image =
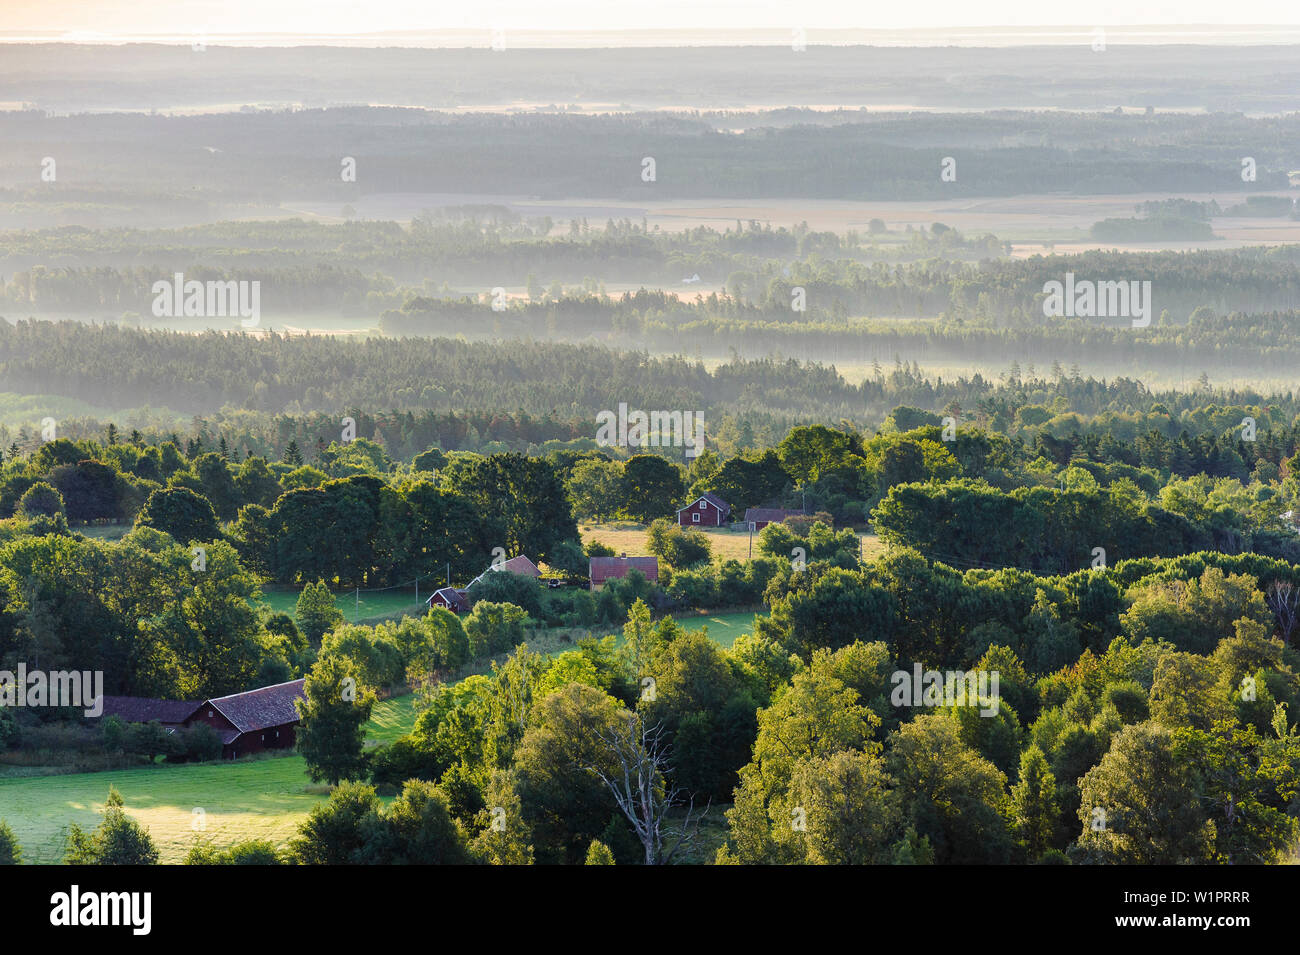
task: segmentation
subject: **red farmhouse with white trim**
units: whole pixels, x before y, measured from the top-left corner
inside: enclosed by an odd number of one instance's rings
[[[724,525],[731,511],[730,505],[715,494],[706,492],[686,507],[677,511],[678,524],[683,527],[703,526],[720,527]]]

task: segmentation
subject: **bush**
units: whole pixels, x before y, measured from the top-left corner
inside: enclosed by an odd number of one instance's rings
[[[0,750],[6,750],[16,748],[21,740],[21,730],[13,714],[7,708],[0,708]]]
[[[386,790],[390,789],[395,793],[407,779],[437,780],[440,768],[435,758],[420,746],[409,736],[403,736],[387,745],[376,748],[371,755],[371,778],[376,787]]]
[[[163,727],[157,720],[146,723],[132,723],[127,726],[124,736],[124,747],[126,752],[141,756],[152,762],[157,756],[180,756],[184,751],[182,742],[175,738],[175,734]]]
[[[488,601],[478,601],[465,622],[465,630],[469,637],[472,656],[478,657],[507,652],[524,640],[524,626],[530,617],[521,607],[508,603],[496,603]]]
[[[253,840],[237,843],[223,850],[216,847],[208,840],[198,840],[188,853],[184,861],[184,865],[284,865],[284,860],[275,844],[266,840]]]
[[[712,568],[705,568],[697,570],[687,569],[679,570],[673,577],[672,582],[667,591],[669,596],[687,606],[694,608],[706,608],[715,606],[717,602],[717,582]]]
[[[102,821],[93,832],[87,833],[74,823],[69,830],[65,863],[71,865],[154,865],[158,863],[159,853],[147,830],[125,814],[123,800],[117,790],[110,786]]]
[[[811,529],[812,525],[819,522],[824,524],[828,527],[834,527],[834,522],[832,514],[822,509],[811,515],[789,515],[781,522],[801,536],[806,537]]]
[[[204,723],[197,723],[178,732],[184,758],[189,761],[201,762],[217,760],[222,757],[222,744],[219,734],[210,726]]]
[[[583,550],[580,544],[572,541],[563,541],[554,548],[547,562],[549,566],[571,577],[586,577],[589,570],[588,556]]]
[[[21,848],[12,830],[4,821],[0,818],[0,865],[16,865],[21,864],[22,855]]]
[[[534,617],[540,617],[542,613],[542,593],[543,589],[533,577],[503,570],[484,574],[481,579],[470,588],[468,593],[472,606],[480,602],[507,603],[521,608]]]
[[[711,555],[711,547],[707,535],[697,530],[687,530],[663,517],[652,522],[648,531],[648,549],[666,563],[675,568],[682,568],[708,560]]]
[[[44,481],[37,481],[20,497],[16,510],[18,516],[28,520],[39,518],[54,518],[60,515],[66,515],[64,500],[59,491]]]

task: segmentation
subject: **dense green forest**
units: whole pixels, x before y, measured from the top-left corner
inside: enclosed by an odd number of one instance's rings
[[[1260,369],[1267,367],[1257,340],[1252,353],[1246,328],[1277,336],[1276,356],[1290,354],[1293,325],[1280,316],[1219,317],[1202,313],[1188,326],[1162,326],[1146,331],[1165,340],[1176,357],[1204,331],[1206,365],[1187,364],[1202,380],[1190,390],[1154,391],[1131,377],[1100,381],[1049,357],[1040,368],[1012,361],[1001,374],[934,378],[893,356],[855,386],[829,365],[790,359],[732,360],[710,369],[697,360],[532,341],[477,343],[446,339],[373,339],[360,343],[326,337],[144,331],[71,322],[0,324],[0,379],[14,392],[79,399],[97,407],[150,407],[200,419],[194,429],[217,439],[210,422],[220,422],[232,446],[278,457],[291,438],[303,446],[334,440],[342,416],[351,414],[367,438],[379,431],[396,456],[407,458],[430,444],[478,450],[481,443],[503,440],[509,449],[594,435],[594,416],[625,401],[632,407],[698,410],[707,414],[709,438],[744,448],[780,441],[783,428],[794,423],[880,423],[896,405],[955,410],[1001,430],[1044,424],[1054,435],[1085,429],[1088,419],[1105,414],[1104,428],[1119,429],[1130,439],[1152,426],[1176,437],[1179,415],[1214,403],[1282,422],[1297,407],[1295,394],[1215,388],[1203,369],[1235,339]],[[32,442],[46,413],[32,399],[30,426],[0,432],[5,444]],[[1131,331],[1081,331],[1082,336],[1120,340]],[[92,421],[61,421],[61,428],[100,430]],[[1043,333],[1054,353],[1061,341]],[[446,416],[470,414],[459,424]],[[287,413],[299,422],[276,420]]]
[[[571,236],[540,237],[523,223],[500,228],[475,219],[402,229],[394,224],[321,227],[289,222],[232,232],[229,240],[264,247],[259,251],[213,253],[225,230],[196,229],[167,235],[177,246],[151,246],[145,234],[80,231],[68,236],[91,258],[116,258],[145,244],[170,264],[149,266],[34,267],[13,273],[0,287],[0,305],[14,317],[75,313],[132,327],[179,323],[154,317],[155,284],[181,270],[188,280],[259,282],[262,307],[271,317],[372,316],[383,335],[586,343],[700,357],[785,357],[840,362],[998,362],[1081,362],[1134,374],[1153,370],[1195,376],[1210,368],[1223,375],[1279,376],[1297,360],[1294,308],[1300,299],[1300,271],[1294,246],[1209,252],[1103,252],[961,261],[976,245],[944,226],[910,234],[901,245],[878,246],[873,238],[740,223],[733,229],[658,235],[624,219],[597,232],[575,221]],[[1150,283],[1140,328],[1132,315],[1064,319],[1044,315],[1047,288],[1069,275],[1093,282]],[[422,260],[420,284],[403,284],[388,274],[346,265],[356,244],[368,247],[374,264],[409,271]],[[11,255],[42,256],[63,230],[17,236]],[[725,290],[698,294],[664,289],[690,274],[709,277]],[[662,286],[610,295],[603,280],[638,275]],[[526,285],[527,298],[497,299],[498,282]],[[472,294],[451,290],[446,279],[491,282]],[[234,328],[238,319],[178,319],[203,327]],[[209,408],[233,399],[204,392],[199,399]],[[873,261],[875,257],[915,256],[914,261]],[[275,244],[304,245],[300,253]],[[19,388],[29,379],[13,370]]]
[[[1183,414],[1175,439],[1154,428],[1133,439],[1101,428],[1056,439],[1039,424],[1009,435],[966,425],[946,436],[935,412],[898,406],[873,436],[852,428],[794,427],[775,446],[725,458],[707,451],[686,466],[656,455],[556,449],[543,457],[427,449],[405,464],[368,437],[243,461],[222,434],[215,449],[109,430],[98,440],[57,439],[9,456],[0,469],[0,498],[13,516],[0,522],[0,665],[103,669],[109,692],[195,698],[308,676],[304,751],[313,775],[341,784],[287,850],[296,862],[397,861],[405,855],[372,835],[346,836],[382,792],[433,801],[444,818],[438,860],[578,862],[603,852],[619,863],[707,859],[691,804],[727,807],[716,862],[1273,862],[1292,850],[1300,750],[1287,713],[1300,696],[1293,637],[1300,542],[1295,525],[1299,430],[1294,410],[1245,437],[1232,426],[1239,409],[1205,406]],[[343,625],[329,588],[382,585],[443,571],[461,582],[481,572],[493,548],[531,555],[565,578],[587,570],[576,521],[609,516],[652,523],[707,490],[743,507],[804,504],[810,515],[766,527],[753,561],[713,558],[707,536],[654,522],[649,543],[664,568],[655,583],[635,573],[600,589],[539,587],[531,578],[500,572],[469,588],[474,611],[462,618],[445,610],[373,626]],[[363,720],[370,707],[338,706],[336,688],[347,678],[382,694],[422,687],[415,730],[367,754],[327,727]],[[60,711],[0,710],[5,748],[84,749],[100,730]],[[726,650],[662,613],[762,604],[754,630]],[[959,681],[963,672],[997,676],[993,694],[898,703],[899,677],[919,667]],[[113,730],[115,758],[205,759],[201,739],[179,736],[169,742]],[[605,782],[633,758],[665,783],[638,809]],[[543,655],[527,648],[541,626],[624,632]],[[257,607],[259,588],[277,581],[304,588],[294,616]],[[831,527],[868,521],[888,546],[864,561],[855,535]],[[135,528],[118,542],[83,536],[79,526],[129,520]],[[492,655],[492,672],[453,681],[444,678]],[[496,806],[512,818],[508,837],[488,824]],[[665,838],[646,834],[647,813]],[[835,807],[855,806],[851,825]]]
[[[16,308],[38,311],[131,308],[148,318],[149,286],[161,274],[181,269],[214,275],[253,272],[264,281],[277,284],[283,307],[310,311],[323,309],[322,300],[302,297],[293,284],[293,273],[336,271],[342,309],[354,311],[375,295],[437,291],[437,283],[526,285],[532,275],[551,283],[655,281],[673,285],[695,273],[723,280],[734,271],[753,271],[768,262],[793,259],[911,260],[939,255],[960,260],[997,254],[1000,244],[988,236],[970,240],[951,230],[890,231],[881,223],[866,233],[839,233],[743,222],[721,231],[703,226],[683,232],[658,232],[623,217],[592,221],[579,215],[557,223],[548,216],[525,217],[508,206],[493,205],[436,208],[416,215],[408,228],[394,222],[354,221],[336,224],[281,219],[267,222],[226,222],[175,229],[91,229],[73,226],[9,232],[0,237],[0,264],[14,271],[4,285],[4,300]]]

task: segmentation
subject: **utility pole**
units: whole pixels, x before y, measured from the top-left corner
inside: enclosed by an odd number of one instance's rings
[[[356,589],[356,609],[354,615],[354,623],[359,622],[359,584]]]

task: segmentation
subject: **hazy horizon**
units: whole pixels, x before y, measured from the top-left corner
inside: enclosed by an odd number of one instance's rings
[[[846,0],[805,0],[795,3],[718,0],[659,0],[653,5],[611,4],[602,0],[557,0],[541,5],[525,0],[494,0],[472,5],[429,4],[420,0],[374,0],[361,6],[346,0],[149,0],[48,0],[37,5],[21,0],[0,0],[4,14],[0,42],[67,42],[117,44],[135,42],[192,43],[199,36],[214,44],[285,46],[308,45],[450,47],[489,45],[494,31],[505,32],[507,47],[788,45],[797,30],[811,43],[887,45],[1011,45],[1080,42],[1100,27],[1114,38],[1137,43],[1193,42],[1219,44],[1300,42],[1300,8],[1288,0],[1263,0],[1244,9],[1206,0],[1191,0],[1175,5],[1158,0],[1085,4],[1068,0],[1047,7],[1036,0],[987,0],[977,6],[952,0],[921,0],[893,7],[867,6]]]
[[[497,46],[507,49],[572,49],[743,46],[789,46],[798,32],[807,45],[882,47],[1006,47],[1090,44],[1099,29],[1104,31],[1109,45],[1201,45],[1232,46],[1300,44],[1300,24],[1098,24],[978,25],[897,28],[765,27],[742,29],[547,29],[512,28],[509,24],[449,29],[399,29],[364,32],[232,32],[208,30],[119,33],[84,30],[0,30],[0,44],[147,45],[190,46],[199,41],[208,46],[250,47],[316,47],[458,49]]]

